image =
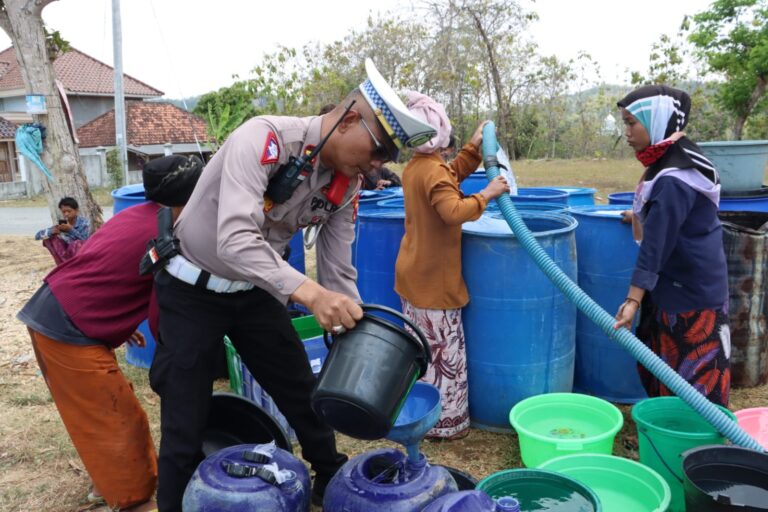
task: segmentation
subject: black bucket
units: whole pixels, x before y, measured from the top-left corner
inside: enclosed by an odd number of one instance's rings
[[[202,452],[206,457],[217,451],[227,447],[242,444],[263,444],[274,441],[276,446],[292,453],[292,447],[287,434],[274,417],[249,399],[234,394],[221,392],[216,392],[212,395],[210,408],[203,439]]]
[[[362,305],[364,315],[354,328],[340,335],[335,335],[331,345],[325,332],[325,338],[329,353],[312,394],[312,409],[337,431],[358,439],[371,440],[383,438],[391,429],[408,394],[415,381],[425,374],[431,358],[429,345],[420,330],[409,320],[397,311],[382,306]],[[371,311],[385,312],[398,318],[415,332],[415,336],[396,324],[369,313]]]
[[[700,512],[768,512],[768,454],[733,446],[714,445],[694,448],[683,453],[684,486],[686,510]]]

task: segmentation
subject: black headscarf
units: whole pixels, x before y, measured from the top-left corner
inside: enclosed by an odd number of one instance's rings
[[[188,156],[170,155],[150,161],[144,167],[142,173],[146,199],[168,206],[184,206],[189,199],[200,176],[203,169],[203,163],[197,156],[193,155]]]
[[[657,144],[671,136],[674,132],[682,131],[688,123],[691,105],[691,98],[687,93],[681,90],[661,85],[647,85],[634,90],[616,104],[621,108],[625,108],[642,123],[649,135],[652,145]],[[661,171],[668,168],[695,169],[716,185],[720,181],[714,166],[702,153],[700,148],[687,137],[682,137],[668,148],[661,157],[648,167],[644,177],[644,181],[650,181]]]

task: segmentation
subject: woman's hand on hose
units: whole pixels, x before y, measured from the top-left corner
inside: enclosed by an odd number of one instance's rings
[[[363,312],[359,305],[346,295],[328,290],[312,280],[308,279],[291,295],[291,300],[307,307],[313,314],[319,325],[327,331],[338,334],[343,329],[352,329],[356,325],[356,321],[362,318]]]
[[[614,329],[617,330],[623,327],[631,329],[635,317],[639,309],[640,303],[636,300],[631,298],[627,298],[624,303],[622,303],[615,317],[617,321],[614,325]]]
[[[497,176],[494,180],[490,181],[486,187],[482,190],[479,193],[488,201],[495,199],[501,196],[501,195],[509,193],[510,188],[505,178],[501,176]]]

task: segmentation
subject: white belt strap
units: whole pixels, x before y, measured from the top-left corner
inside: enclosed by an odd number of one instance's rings
[[[178,255],[170,259],[165,269],[169,274],[184,282],[195,286],[201,274],[202,270],[182,256]],[[234,281],[222,278],[214,275],[210,275],[205,289],[219,293],[231,293],[253,289],[255,284],[245,281]]]

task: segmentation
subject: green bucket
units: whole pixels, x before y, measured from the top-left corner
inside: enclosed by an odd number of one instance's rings
[[[509,413],[509,421],[518,434],[522,461],[528,467],[536,467],[553,458],[576,453],[585,453],[612,454],[615,435],[623,425],[623,417],[619,409],[605,400],[587,395],[572,393],[551,393],[527,398],[514,406]]]
[[[669,485],[660,475],[648,467],[630,460],[610,455],[592,454],[576,454],[553,459],[541,465],[541,469],[552,471],[568,476],[590,488],[598,497],[605,510],[623,512],[666,512],[671,500],[671,493]]]
[[[520,511],[541,510],[571,512],[601,512],[603,509],[599,498],[591,489],[579,482],[566,476],[550,471],[535,469],[513,469],[495,473],[483,479],[477,484],[476,489],[483,491],[495,499],[507,496],[515,498],[520,504]]]
[[[640,461],[660,474],[670,486],[672,497],[669,512],[685,512],[685,501],[683,487],[682,453],[688,450],[699,446],[725,443],[725,438],[719,433],[703,418],[678,397],[657,397],[643,400],[632,407],[632,417],[637,426]],[[719,408],[735,422],[737,418],[726,408]]]

